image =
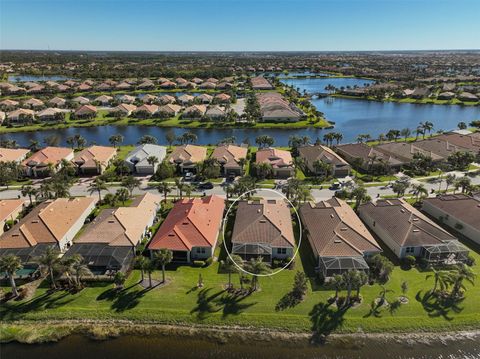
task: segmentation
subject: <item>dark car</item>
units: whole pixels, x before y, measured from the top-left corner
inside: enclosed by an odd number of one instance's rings
[[[214,187],[213,183],[209,182],[203,182],[205,183],[201,183],[198,185],[198,189],[203,190],[213,189]]]

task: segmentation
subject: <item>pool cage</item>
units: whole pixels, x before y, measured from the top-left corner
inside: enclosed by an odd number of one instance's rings
[[[468,258],[469,250],[463,245],[458,241],[455,240],[433,245],[427,245],[423,246],[422,251],[422,257],[426,259],[428,262],[436,264],[455,264],[461,262],[465,262]]]
[[[368,272],[369,267],[364,258],[361,256],[344,257],[338,256],[331,256],[329,257],[320,257],[318,270],[322,273],[324,277],[333,277],[334,275],[341,274],[350,270],[357,270],[361,271]]]
[[[272,249],[269,245],[265,244],[255,244],[233,243],[232,253],[238,255],[243,259],[247,261],[254,258],[262,257],[263,261],[267,262],[271,262]]]

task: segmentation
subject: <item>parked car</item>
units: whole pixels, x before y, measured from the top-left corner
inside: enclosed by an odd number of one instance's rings
[[[192,181],[194,178],[194,174],[191,172],[187,172],[186,174],[185,172],[184,179],[186,181]]]
[[[213,183],[211,182],[203,182],[205,183],[201,183],[198,185],[198,189],[203,190],[213,189],[214,187]]]
[[[334,182],[336,183],[332,183],[332,185],[328,188],[331,190],[337,190],[341,188],[341,184],[338,182]]]

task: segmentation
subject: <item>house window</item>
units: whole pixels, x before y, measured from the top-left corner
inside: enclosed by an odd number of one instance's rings
[[[285,254],[287,253],[287,249],[285,248],[277,248],[277,254]]]
[[[197,247],[196,250],[197,253],[200,254],[205,254],[206,252],[205,247]]]
[[[413,254],[415,249],[414,247],[406,247],[406,254]]]

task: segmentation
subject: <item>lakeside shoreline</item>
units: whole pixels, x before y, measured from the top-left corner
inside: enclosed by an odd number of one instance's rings
[[[180,337],[188,339],[198,338],[223,344],[231,342],[244,342],[250,340],[254,340],[258,342],[270,342],[274,340],[280,340],[285,343],[297,345],[325,344],[346,341],[351,343],[369,340],[387,343],[392,342],[403,342],[409,345],[419,344],[434,345],[446,345],[450,342],[461,340],[480,340],[480,325],[476,327],[467,327],[457,331],[451,330],[404,332],[366,332],[358,331],[354,333],[342,332],[333,333],[327,336],[304,331],[298,332],[273,328],[252,327],[232,325],[228,326],[208,325],[185,323],[170,324],[151,322],[140,322],[128,320],[51,320],[40,323],[33,321],[25,321],[3,322],[0,328],[0,345],[15,342],[27,344],[37,344],[57,342],[71,335],[80,335],[95,340],[107,340],[127,336],[135,336],[154,335],[168,337]]]

